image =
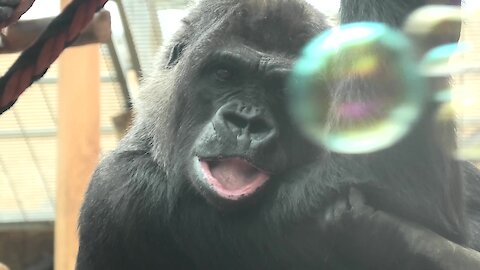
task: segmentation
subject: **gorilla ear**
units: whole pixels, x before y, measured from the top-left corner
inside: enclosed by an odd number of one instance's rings
[[[176,65],[181,57],[185,47],[185,44],[183,43],[178,43],[174,45],[174,46],[171,50],[170,55],[169,53],[169,58],[167,63],[166,68],[169,69]]]

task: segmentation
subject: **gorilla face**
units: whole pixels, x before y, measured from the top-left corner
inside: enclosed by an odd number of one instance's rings
[[[219,199],[231,201],[239,201],[253,195],[269,181],[275,181],[275,175],[281,174],[284,170],[307,158],[307,155],[293,160],[293,148],[305,148],[308,143],[296,132],[286,112],[284,101],[285,84],[293,61],[285,56],[263,52],[259,49],[245,45],[241,42],[235,42],[210,52],[199,68],[198,75],[192,84],[192,99],[202,100],[203,110],[209,110],[208,116],[199,129],[193,143],[191,153],[188,159],[191,163],[186,165],[190,180],[195,187],[211,200]]]
[[[206,95],[211,96],[206,98],[215,101],[210,105],[214,114],[203,127],[195,141],[193,149],[194,153],[191,178],[194,184],[202,190],[204,188],[212,191],[217,195],[228,200],[238,200],[253,194],[270,179],[272,175],[281,171],[287,164],[287,149],[282,148],[281,137],[283,133],[278,120],[283,116],[273,112],[273,107],[279,107],[283,95],[283,90],[290,63],[283,58],[270,55],[248,47],[231,46],[213,53],[207,60],[201,71],[197,92],[200,99]]]
[[[271,2],[265,10],[261,5],[262,1],[238,1],[233,8],[226,4],[224,12],[217,10],[216,20],[203,21],[200,13],[193,13],[185,21],[184,27],[177,35],[168,52],[164,72],[175,82],[169,82],[172,86],[167,112],[171,116],[169,120],[157,125],[158,134],[168,133],[158,140],[158,152],[169,152],[168,156],[160,155],[160,163],[175,162],[167,166],[167,170],[184,172],[192,185],[211,202],[230,203],[243,201],[253,196],[271,181],[276,181],[278,176],[316,156],[319,150],[299,134],[286,111],[285,96],[286,82],[298,52],[309,39],[326,28],[323,16],[301,1],[278,1],[278,10]],[[279,27],[284,27],[289,34],[277,31]],[[197,29],[208,29],[205,33]],[[201,12],[211,13],[212,9]],[[288,5],[292,10],[285,10]]]

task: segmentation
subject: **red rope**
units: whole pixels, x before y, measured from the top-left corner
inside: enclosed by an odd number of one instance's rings
[[[105,5],[108,0],[73,0],[65,9],[50,25],[38,40],[28,49],[24,51],[7,73],[0,79],[0,114],[12,106],[21,94],[36,80],[40,78],[68,45],[72,43],[75,39],[93,18],[94,14]],[[22,2],[29,2],[33,3],[34,0],[28,0]],[[31,59],[32,55],[36,59]],[[69,24],[65,25],[66,20]],[[24,64],[28,61],[27,65]]]

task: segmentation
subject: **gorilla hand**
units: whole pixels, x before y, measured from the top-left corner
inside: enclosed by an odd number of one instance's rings
[[[480,253],[456,244],[429,230],[418,225],[406,221],[382,211],[376,210],[366,204],[363,196],[356,188],[351,188],[347,198],[339,200],[325,212],[321,225],[326,231],[330,243],[338,253],[346,258],[354,256],[353,261],[370,269],[422,269],[441,270],[460,269],[467,270],[480,269]]]

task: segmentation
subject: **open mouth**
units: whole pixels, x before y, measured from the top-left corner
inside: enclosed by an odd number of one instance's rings
[[[231,200],[238,200],[253,194],[269,179],[270,174],[258,168],[241,158],[236,157],[234,158],[230,158],[210,160],[199,160],[201,170],[207,182],[211,187],[220,197]]]

